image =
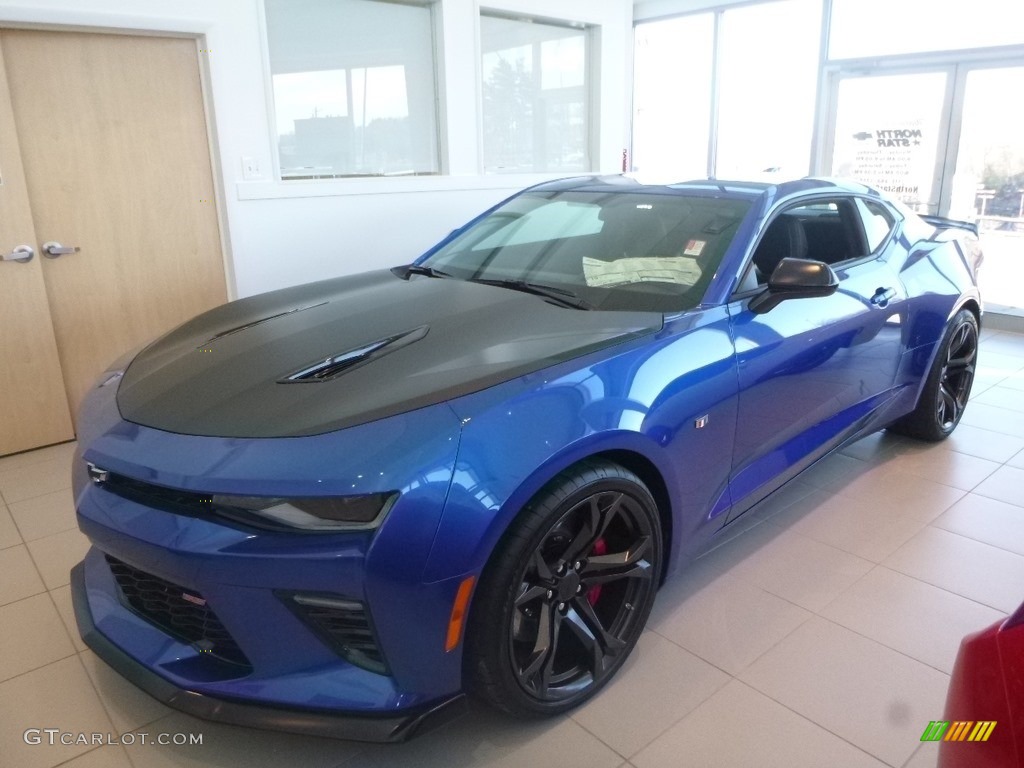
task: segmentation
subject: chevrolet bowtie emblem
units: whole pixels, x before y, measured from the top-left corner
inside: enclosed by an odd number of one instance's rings
[[[107,481],[109,476],[109,472],[98,467],[91,463],[87,463],[87,468],[88,474],[93,483],[97,485],[100,485]]]

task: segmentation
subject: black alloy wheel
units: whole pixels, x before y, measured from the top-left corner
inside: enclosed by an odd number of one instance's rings
[[[966,406],[974,378],[978,347],[978,328],[971,315],[970,320],[962,318],[953,331],[945,350],[945,360],[939,376],[939,385],[936,400],[936,416],[937,422],[945,432],[951,432],[959,421]]]
[[[971,311],[965,309],[958,312],[949,324],[941,341],[915,409],[891,425],[890,430],[927,441],[942,441],[955,430],[966,408],[975,376],[979,347],[978,321]]]
[[[652,604],[660,576],[661,532],[656,505],[641,481],[631,472],[611,462],[584,463],[555,478],[513,524],[485,573],[474,602],[467,639],[467,668],[473,689],[492,704],[519,716],[552,714],[572,708],[596,693],[620,667],[640,637]]]

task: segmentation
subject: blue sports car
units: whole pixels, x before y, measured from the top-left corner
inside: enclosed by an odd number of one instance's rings
[[[469,694],[520,717],[563,712],[597,693],[619,669],[639,638],[661,582],[708,547],[741,515],[826,454],[882,427],[933,441],[952,433],[964,411],[975,372],[981,304],[974,274],[981,255],[967,225],[917,215],[866,187],[817,178],[772,184],[705,181],[656,186],[611,176],[553,181],[517,194],[461,228],[412,264],[277,291],[227,304],[182,325],[107,371],[83,403],[74,489],[79,522],[93,546],[71,578],[77,621],[87,645],[130,680],[170,706],[213,720],[356,739],[397,741],[456,714]]]

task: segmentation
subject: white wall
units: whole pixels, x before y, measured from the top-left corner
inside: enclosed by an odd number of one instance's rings
[[[353,179],[282,182],[272,179],[276,141],[271,129],[260,0],[0,0],[0,25],[34,24],[203,34],[209,50],[208,77],[223,210],[227,225],[233,296],[241,297],[287,285],[409,262],[447,232],[513,192],[546,176],[484,176],[480,174],[478,25],[480,8],[599,25],[600,89],[596,99],[599,140],[593,150],[597,171],[613,173],[620,171],[622,149],[627,146],[632,8],[626,0],[439,0],[443,40],[439,41],[444,176],[389,179]],[[242,181],[242,156],[255,158],[264,177],[260,180]]]

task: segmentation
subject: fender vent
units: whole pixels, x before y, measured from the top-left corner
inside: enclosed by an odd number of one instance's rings
[[[311,363],[279,380],[278,383],[305,383],[329,381],[356,367],[422,339],[428,333],[429,325],[420,327],[376,341],[361,347],[354,349]]]

